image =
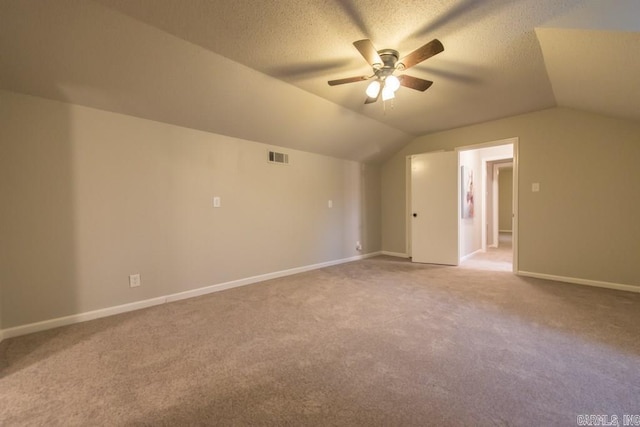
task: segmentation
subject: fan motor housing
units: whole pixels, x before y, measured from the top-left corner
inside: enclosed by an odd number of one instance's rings
[[[391,49],[383,49],[378,51],[378,54],[383,62],[383,66],[375,71],[376,76],[380,77],[380,78],[389,76],[395,71],[397,62],[399,57],[398,51]]]

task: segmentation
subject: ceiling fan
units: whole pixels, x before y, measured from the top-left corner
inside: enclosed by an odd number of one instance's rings
[[[332,86],[374,79],[368,86],[366,91],[367,97],[364,104],[369,104],[377,101],[382,96],[383,101],[394,98],[394,94],[401,85],[419,91],[426,91],[434,82],[407,75],[394,76],[394,71],[403,71],[443,51],[444,47],[440,41],[435,39],[400,59],[398,51],[390,49],[377,50],[369,39],[363,39],[353,43],[356,48],[373,69],[373,74],[369,76],[360,76],[327,81]]]

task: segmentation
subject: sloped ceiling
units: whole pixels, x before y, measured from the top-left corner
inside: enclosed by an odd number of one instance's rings
[[[559,105],[632,120],[640,120],[640,33],[588,30],[540,28],[536,30],[543,50],[546,66],[556,100]],[[621,51],[628,54],[621,55]]]
[[[560,105],[589,110],[635,120],[640,119],[638,104],[638,30],[632,16],[638,16],[638,1],[603,2],[596,0],[459,0],[421,1],[289,0],[258,2],[251,0],[0,0],[0,88],[267,143],[360,161],[381,161],[418,135]],[[406,72],[436,82],[424,93],[402,88],[392,102],[363,105],[366,82],[333,87],[326,85],[329,79],[370,74],[370,69],[351,42],[369,37],[378,48],[394,48],[404,55],[436,37],[443,42],[445,51]]]
[[[616,2],[591,1],[586,2],[586,7],[578,8],[547,23],[545,27],[537,28],[536,32],[542,51],[556,101],[559,106],[569,107],[630,120],[640,120],[640,37],[640,1],[632,0],[624,0]]]

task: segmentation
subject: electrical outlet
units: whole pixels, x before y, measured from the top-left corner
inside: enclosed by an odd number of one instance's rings
[[[360,242],[358,240],[356,243],[356,250],[360,251],[362,250],[362,246]]]
[[[134,275],[129,275],[129,284],[131,288],[135,287],[139,287],[141,284],[141,278],[140,274],[132,274]]]

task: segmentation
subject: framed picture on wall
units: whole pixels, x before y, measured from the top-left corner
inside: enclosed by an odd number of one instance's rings
[[[463,165],[461,168],[461,192],[460,190],[461,198],[461,216],[463,219],[474,218],[474,193],[473,172],[472,168]]]

